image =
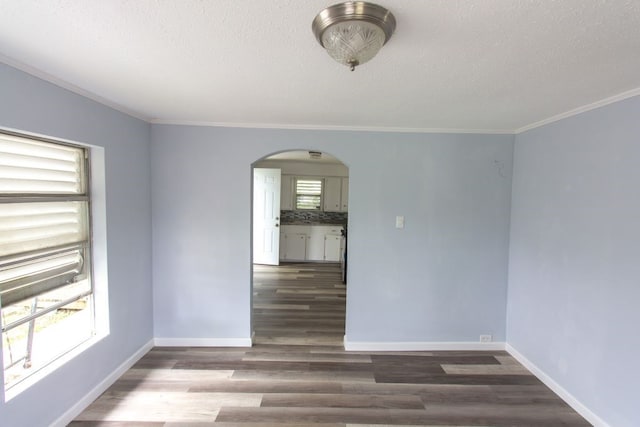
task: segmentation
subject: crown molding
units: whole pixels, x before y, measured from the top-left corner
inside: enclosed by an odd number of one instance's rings
[[[416,128],[394,127],[357,126],[322,125],[300,124],[249,123],[225,122],[193,121],[169,120],[152,119],[150,124],[167,125],[199,126],[206,127],[240,128],[257,129],[309,130],[340,131],[365,132],[411,133],[479,134],[504,134],[511,135],[515,133],[511,130],[497,129],[466,129],[444,128]]]
[[[513,131],[516,135],[551,123],[583,113],[620,101],[640,95],[640,88],[636,88],[607,98],[573,109],[528,125],[524,126]]]

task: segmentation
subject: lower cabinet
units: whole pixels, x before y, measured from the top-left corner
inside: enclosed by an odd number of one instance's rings
[[[324,254],[324,261],[338,262],[340,259],[342,236],[338,235],[325,235]]]
[[[310,229],[308,233],[307,260],[312,261],[324,261],[324,239],[325,235],[326,227],[322,226],[309,226]]]
[[[341,234],[342,226],[314,225],[282,225],[280,236],[280,260],[285,261],[312,261],[319,262],[323,261],[332,262],[338,262],[340,259],[342,240]]]
[[[306,253],[307,239],[307,235],[298,233],[285,233],[287,232],[281,234],[281,245],[280,249],[281,259],[296,261],[304,261],[307,257]]]

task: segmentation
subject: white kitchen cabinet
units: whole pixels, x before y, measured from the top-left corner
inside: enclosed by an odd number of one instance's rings
[[[324,183],[324,211],[329,212],[341,212],[341,178],[337,177],[326,177]]]
[[[342,212],[346,212],[348,211],[348,207],[349,185],[349,178],[342,178],[341,181],[341,204],[340,211]]]
[[[323,233],[326,235],[326,234],[337,235],[341,235],[343,228],[343,226],[339,225],[323,225],[318,227],[324,227]]]
[[[286,241],[285,236],[284,227],[281,226],[280,229],[279,251],[279,260],[282,261],[286,259],[285,254],[286,256]]]
[[[283,233],[284,241],[284,253],[281,258],[285,260],[298,261],[305,261],[307,257],[306,255],[307,239],[308,236],[306,234],[296,233],[287,233]],[[282,248],[281,249],[281,255],[282,253]]]
[[[311,227],[310,234],[309,234],[307,258],[310,261],[339,261],[342,226],[330,225],[317,225]]]
[[[293,210],[293,183],[294,177],[291,175],[281,175],[281,197],[280,210]]]
[[[310,230],[310,226],[306,225],[281,225],[280,254],[280,261],[305,261],[307,258],[307,241]]]
[[[339,225],[283,225],[281,229],[280,252],[282,261],[302,261],[317,262],[328,261],[335,262],[339,261],[342,241],[341,234],[343,227]]]
[[[300,234],[304,234],[308,235],[311,231],[312,224],[304,225],[298,225],[284,224],[281,228],[281,232],[284,233],[291,234],[295,233]]]
[[[324,245],[325,227],[321,226],[311,226],[309,235],[308,240],[308,245],[307,260],[312,261],[324,261]]]
[[[327,261],[336,262],[340,260],[341,246],[342,238],[340,235],[328,234],[325,235],[324,254],[324,260]]]

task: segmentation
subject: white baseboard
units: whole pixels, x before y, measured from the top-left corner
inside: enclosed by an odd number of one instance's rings
[[[121,364],[110,374],[97,385],[80,400],[55,421],[50,425],[53,427],[62,427],[66,426],[72,421],[86,408],[114,383],[119,378],[151,349],[154,344],[153,340],[150,340]]]
[[[246,338],[155,338],[154,341],[155,346],[172,347],[252,347],[252,340],[250,336]]]
[[[607,423],[589,409],[570,393],[548,375],[509,344],[507,342],[505,349],[509,353],[520,363],[537,377],[542,382],[548,387],[584,418],[595,427],[611,427]]]
[[[471,351],[494,350],[505,350],[505,342],[491,342],[487,343],[471,342],[379,342],[349,341],[345,335],[344,342],[345,351]]]

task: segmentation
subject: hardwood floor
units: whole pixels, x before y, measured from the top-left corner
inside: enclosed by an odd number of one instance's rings
[[[468,426],[586,426],[590,425],[516,361],[504,351],[462,352],[345,352],[342,347],[344,331],[345,286],[341,284],[339,266],[335,264],[286,264],[280,267],[254,266],[254,307],[255,343],[252,348],[154,348],[69,425],[76,426],[276,426],[285,424],[299,426],[427,425]]]

